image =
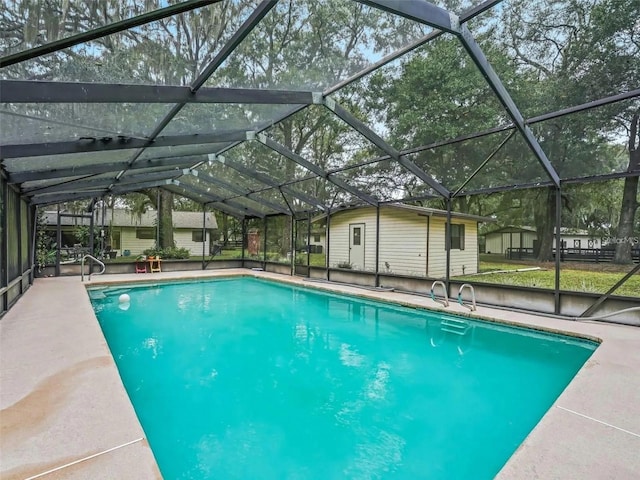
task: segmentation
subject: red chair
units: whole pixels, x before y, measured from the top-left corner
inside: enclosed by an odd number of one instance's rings
[[[147,267],[146,258],[142,257],[138,257],[136,260],[135,265],[135,273],[147,273]]]

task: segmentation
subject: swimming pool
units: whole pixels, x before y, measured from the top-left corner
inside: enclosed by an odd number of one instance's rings
[[[595,349],[595,344],[566,337],[476,321],[249,278],[138,287],[115,287],[91,291],[94,307],[124,383],[165,478],[319,478],[492,478],[515,450]],[[119,304],[118,297],[125,292],[132,298],[130,304]]]

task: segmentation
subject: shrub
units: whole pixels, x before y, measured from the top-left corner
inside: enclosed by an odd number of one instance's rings
[[[143,255],[148,256],[153,256],[160,255],[160,252],[163,250],[155,247],[154,248],[150,248],[143,251]]]
[[[347,261],[342,261],[337,264],[338,269],[339,268],[346,269],[351,269],[354,267]]]
[[[163,249],[159,248],[152,248],[144,250],[143,254],[147,256],[158,256],[163,259],[186,259],[190,258],[190,253],[188,249],[184,248],[168,247]]]
[[[39,209],[37,219],[36,261],[38,270],[38,273],[41,273],[43,268],[47,265],[55,263],[57,254],[57,244],[52,237],[47,234],[45,227],[45,215],[43,209]]]

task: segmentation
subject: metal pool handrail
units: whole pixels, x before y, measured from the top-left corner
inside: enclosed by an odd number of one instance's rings
[[[457,300],[459,304],[468,308],[472,311],[476,311],[476,305],[475,294],[474,289],[472,285],[467,283],[465,283],[461,285],[458,293]],[[469,288],[471,292],[472,305],[464,304],[462,298],[461,293],[465,287]]]
[[[104,263],[95,257],[89,254],[82,256],[81,263],[81,282],[84,282],[84,272],[85,258],[89,258],[93,260],[99,264],[102,268],[102,270],[96,273],[96,275],[100,275],[104,273],[106,269],[106,267]],[[94,272],[90,272],[88,275],[88,280],[90,281],[91,280],[91,276]]]
[[[434,281],[431,288],[430,293],[431,299],[436,302],[439,303],[443,304],[444,307],[448,307],[449,303],[447,291],[445,284],[441,281]],[[438,285],[441,285],[443,289],[444,297],[444,301],[439,301],[441,300],[436,299],[434,292],[434,287]]]

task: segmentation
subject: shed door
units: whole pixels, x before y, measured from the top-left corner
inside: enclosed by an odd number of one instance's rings
[[[365,265],[365,226],[364,222],[359,224],[350,224],[349,227],[350,232],[349,239],[349,262],[352,266],[352,269],[363,270]]]

